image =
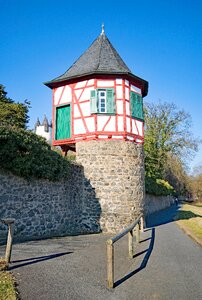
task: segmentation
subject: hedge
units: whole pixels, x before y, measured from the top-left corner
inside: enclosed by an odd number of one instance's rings
[[[55,151],[51,150],[51,146],[46,142],[44,138],[40,137],[31,131],[27,131],[22,129],[18,129],[10,127],[0,126],[0,167],[6,170],[8,170],[17,175],[27,178],[32,178],[30,177],[49,179],[47,180],[56,181],[68,177],[69,171],[70,162],[65,158]]]
[[[173,187],[166,181],[161,179],[157,179],[150,177],[146,176],[145,181],[145,187],[146,193],[153,195],[159,196],[174,195],[175,193],[175,191]]]

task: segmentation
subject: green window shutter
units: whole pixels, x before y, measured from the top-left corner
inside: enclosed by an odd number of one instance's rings
[[[114,89],[106,89],[106,93],[107,107],[107,113],[111,113],[114,114],[115,112],[115,104],[114,93]]]
[[[144,120],[143,107],[143,105],[142,96],[131,91],[130,94],[130,102],[131,112],[131,116],[138,119]]]
[[[141,95],[137,95],[137,118],[142,119],[140,120],[144,120],[143,104],[142,96]]]
[[[91,113],[96,113],[98,112],[97,101],[97,91],[95,90],[91,90],[90,93],[90,109]]]
[[[133,117],[135,117],[135,113],[136,99],[136,94],[135,93],[131,91],[130,94],[130,101],[131,115]]]
[[[71,137],[71,110],[70,105],[66,105],[68,106],[57,107],[56,110],[56,129],[55,136],[56,140],[59,140],[69,138]]]

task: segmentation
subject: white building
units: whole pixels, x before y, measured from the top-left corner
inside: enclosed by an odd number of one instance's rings
[[[50,121],[50,125],[47,118],[45,114],[44,117],[44,119],[41,125],[39,118],[37,118],[37,122],[35,124],[35,133],[40,136],[44,137],[47,141],[49,143],[53,142],[52,141],[52,125]]]

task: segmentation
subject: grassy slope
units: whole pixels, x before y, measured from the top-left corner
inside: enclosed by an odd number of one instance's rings
[[[184,229],[186,233],[187,233],[200,244],[202,245],[202,203],[198,203],[194,204],[193,203],[189,204],[184,204],[179,211],[176,217],[177,223],[180,227]]]

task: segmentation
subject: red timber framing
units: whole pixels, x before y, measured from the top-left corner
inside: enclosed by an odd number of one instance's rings
[[[85,78],[81,81],[71,83],[53,88],[53,113],[52,111],[53,128],[52,135],[53,145],[62,147],[64,151],[73,150],[75,149],[75,143],[84,140],[86,141],[91,140],[125,140],[137,143],[143,143],[144,139],[144,122],[139,120],[134,121],[134,118],[131,117],[130,108],[130,102],[129,97],[131,89],[131,84],[141,90],[141,86],[135,82],[131,82],[127,78],[116,76],[105,76],[101,75],[94,78]],[[86,107],[89,107],[87,110],[90,111],[90,96],[90,92],[86,92],[86,89],[104,89],[113,88],[115,94],[114,96],[116,109],[116,113],[111,115],[103,114],[90,114],[86,113]],[[57,106],[70,104],[72,113],[71,120],[71,138],[60,140],[55,140],[55,113]],[[71,97],[67,99],[65,95],[66,89],[69,89]],[[110,123],[114,130],[108,130]],[[121,125],[120,127],[119,120],[123,120]],[[101,123],[102,117],[104,120],[102,124]],[[122,91],[118,94],[118,89]],[[57,92],[57,102],[56,99],[56,90]],[[109,85],[110,82],[114,84]],[[61,89],[57,91],[58,87]],[[122,107],[120,112],[120,107]]]

